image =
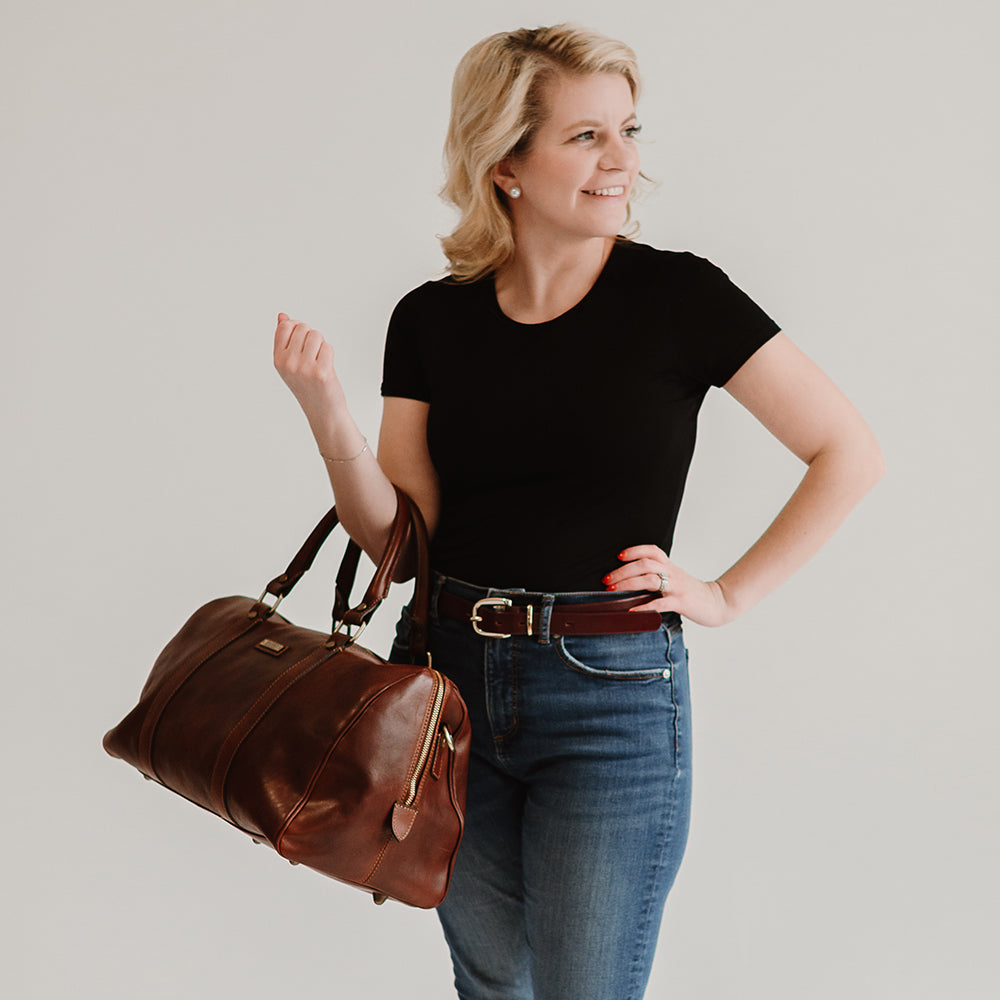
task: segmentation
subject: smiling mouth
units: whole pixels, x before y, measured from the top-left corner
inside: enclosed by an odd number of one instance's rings
[[[619,196],[624,194],[625,188],[621,185],[593,190],[584,190],[583,193],[596,196],[609,197]]]

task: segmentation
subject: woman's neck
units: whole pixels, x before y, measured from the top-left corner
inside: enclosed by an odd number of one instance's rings
[[[587,295],[601,273],[614,244],[614,238],[599,237],[567,246],[558,247],[530,241],[518,240],[514,258],[497,272],[495,283],[498,305],[509,318],[521,323],[532,324],[546,322],[568,311]]]

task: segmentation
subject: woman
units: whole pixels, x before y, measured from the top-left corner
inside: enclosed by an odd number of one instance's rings
[[[386,346],[383,413],[377,460],[348,413],[329,345],[315,329],[279,314],[274,363],[304,409],[327,467],[344,525],[372,557],[381,554],[395,512],[394,482],[416,499],[430,527],[435,578],[431,643],[435,665],[458,683],[470,709],[473,731],[467,822],[449,895],[439,909],[462,1000],[626,1000],[644,995],[664,903],[684,852],[690,799],[690,725],[682,618],[713,627],[737,618],[809,560],[883,471],[880,451],[866,425],[841,393],[718,268],[689,253],[661,251],[618,237],[639,172],[634,102],[640,86],[632,50],[603,36],[564,26],[494,35],[472,48],[456,71],[444,194],[461,210],[459,225],[443,242],[451,275],[409,292],[392,313]],[[734,565],[714,580],[700,581],[667,555],[693,445],[697,411],[709,385],[721,385],[808,466],[801,484],[767,531]],[[405,647],[406,611],[397,638]]]

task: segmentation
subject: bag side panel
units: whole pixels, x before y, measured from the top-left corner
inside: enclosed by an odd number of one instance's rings
[[[163,699],[164,692],[185,680],[186,675],[197,671],[204,656],[220,645],[220,637],[242,629],[245,623],[250,624],[250,635],[260,626],[246,616],[254,602],[246,597],[229,597],[210,602],[195,611],[158,656],[142,690],[138,703],[120,723],[106,734],[103,745],[107,752],[145,771],[146,754],[140,745],[146,721],[155,722],[149,715]]]
[[[342,858],[372,857],[367,831],[380,827],[403,787],[432,681],[404,666],[390,665],[360,647],[352,647],[323,662],[280,698],[243,742],[230,767],[225,786],[226,806],[236,822],[246,829],[259,831],[282,855],[323,871],[314,861],[332,854]],[[329,873],[353,881],[355,868],[363,866],[362,860]]]
[[[211,791],[211,780],[217,756],[228,735],[268,688],[284,674],[291,672],[298,663],[324,645],[326,638],[324,634],[294,626],[285,620],[273,616],[262,622],[249,633],[232,642],[206,662],[182,685],[163,711],[153,735],[151,757],[158,776],[164,784],[214,812]],[[258,648],[258,644],[265,639],[282,644],[286,650],[276,657]]]
[[[367,881],[368,886],[395,899],[424,908],[436,907],[445,897],[464,827],[465,796],[471,731],[466,708],[453,684],[450,682],[442,720],[452,734],[455,750],[447,749],[443,741],[438,751],[446,755],[446,763],[436,778],[429,768],[422,779],[416,804],[418,813],[408,836],[400,842],[390,838],[377,868]]]

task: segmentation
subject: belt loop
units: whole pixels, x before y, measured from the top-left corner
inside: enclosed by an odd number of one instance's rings
[[[555,601],[555,597],[552,593],[543,595],[540,619],[537,626],[537,636],[539,644],[549,644],[551,640],[550,628],[552,612]]]
[[[435,626],[440,626],[438,609],[440,594],[446,582],[446,576],[436,572],[429,600],[429,611],[430,623]]]

